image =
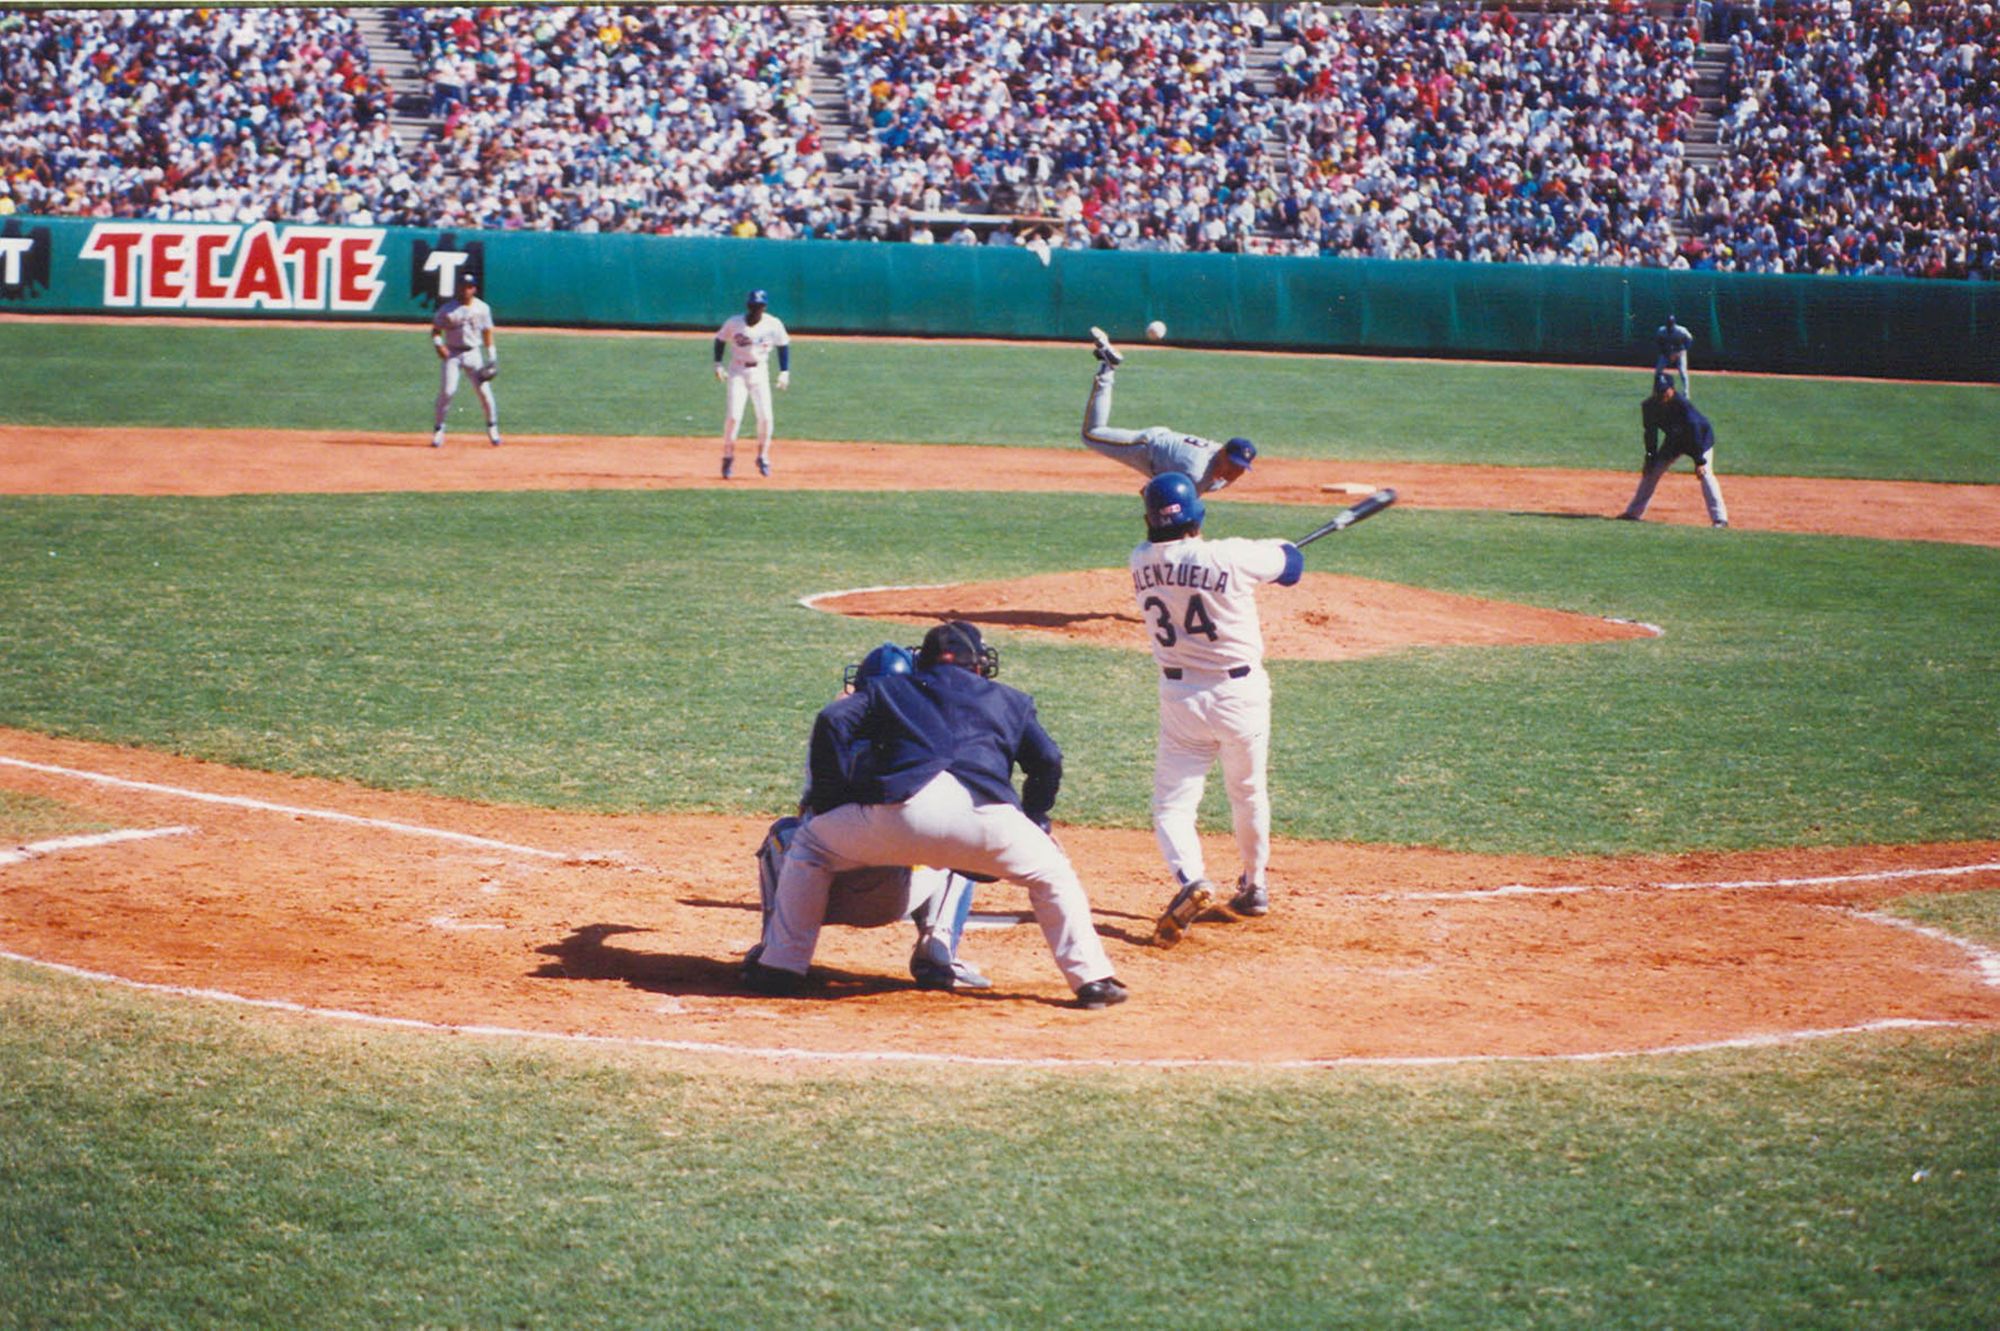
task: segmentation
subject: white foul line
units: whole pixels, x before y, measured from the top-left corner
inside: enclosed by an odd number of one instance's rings
[[[1853,910],[1846,913],[1873,923],[1909,932],[1956,947],[1968,955],[1977,966],[1982,982],[1990,987],[2000,987],[2000,952],[1975,941],[1963,938],[1943,930],[1900,917],[1876,911]]]
[[[248,797],[217,794],[0,756],[0,764],[116,787],[173,796],[189,800],[365,827],[557,861],[569,861],[577,857],[568,853],[515,844],[476,835],[321,809],[284,805]]]
[[[1562,895],[1700,891],[1752,891],[1932,877],[1948,877],[2000,871],[2000,861],[1967,865],[1870,871],[1844,874],[1757,880],[1694,881],[1628,884],[1529,885],[1511,884],[1498,887],[1445,891],[1370,894],[1366,899],[1384,901],[1440,900],[1473,900]]]
[[[194,834],[195,829],[186,825],[152,829],[124,829],[95,834],[84,834],[51,839],[0,850],[0,866],[12,865],[48,854],[157,837]]]
[[[320,1008],[288,1000],[253,998],[225,991],[134,980],[0,949],[0,960],[35,966],[76,978],[165,995],[206,1000],[337,1021],[427,1032],[805,1062],[948,1065],[1026,1069],[1142,1069],[1311,1070],[1378,1067],[1438,1067],[1478,1064],[1591,1063],[1655,1056],[1776,1047],[1797,1042],[1887,1031],[1958,1028],[1981,1024],[1949,1019],[1888,1018],[1839,1027],[1809,1029],[1646,1048],[1553,1054],[1359,1055],[1265,1061],[1229,1058],[1073,1058],[954,1054],[918,1051],[874,1050],[823,1051],[660,1038],[543,1031],[494,1025],[442,1023],[341,1009]]]

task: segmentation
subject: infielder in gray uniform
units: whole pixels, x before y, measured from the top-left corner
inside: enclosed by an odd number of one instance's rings
[[[497,402],[490,382],[497,373],[497,351],[494,344],[494,325],[490,307],[478,296],[478,280],[469,272],[461,272],[456,284],[456,296],[440,306],[434,316],[431,341],[441,362],[441,380],[435,406],[432,448],[443,448],[446,418],[463,376],[471,378],[485,415],[489,444],[498,447],[502,442],[498,426]]]
[[[1101,328],[1090,328],[1096,358],[1100,362],[1086,406],[1081,435],[1083,443],[1097,453],[1127,466],[1149,478],[1176,472],[1192,477],[1201,493],[1219,490],[1247,472],[1258,451],[1248,438],[1234,437],[1224,443],[1156,426],[1137,431],[1109,427],[1116,367],[1124,361]]]

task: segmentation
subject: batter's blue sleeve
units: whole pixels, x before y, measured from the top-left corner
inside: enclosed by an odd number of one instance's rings
[[[1283,543],[1285,560],[1284,568],[1275,581],[1279,586],[1294,586],[1300,580],[1304,567],[1302,550],[1289,542]]]

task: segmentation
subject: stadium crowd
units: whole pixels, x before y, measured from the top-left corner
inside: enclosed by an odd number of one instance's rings
[[[1932,6],[1914,16],[1908,4],[1859,4],[1837,0],[1761,10],[1731,27],[1729,76],[1721,138],[1729,150],[1714,172],[1696,183],[1694,258],[1711,267],[1748,271],[1964,277],[2000,276],[2000,19],[1990,4]]]
[[[1628,3],[1515,13],[1503,6],[970,5],[682,8],[496,7],[398,10],[395,39],[421,61],[435,135],[400,153],[384,122],[389,92],[343,11],[253,10],[14,12],[0,19],[0,210],[68,214],[960,242],[1030,240],[1054,246],[1992,277],[2000,228],[1994,124],[2000,117],[2000,27],[1989,4],[1898,5],[1885,0],[1766,0],[1760,4],[1678,6],[1671,17]],[[1729,43],[1721,160],[1689,160],[1700,15]],[[809,81],[821,58],[840,71],[843,105],[813,105]]]
[[[10,12],[0,17],[0,212],[241,222],[282,218],[316,223],[369,225],[386,220],[377,210],[384,193],[407,183],[384,115],[390,100],[349,17],[333,10],[107,10],[57,13]]]

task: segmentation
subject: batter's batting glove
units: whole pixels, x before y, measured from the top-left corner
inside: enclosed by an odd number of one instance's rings
[[[788,371],[781,371],[778,376],[776,385],[779,390],[784,390],[788,389],[789,383],[789,375]]]

